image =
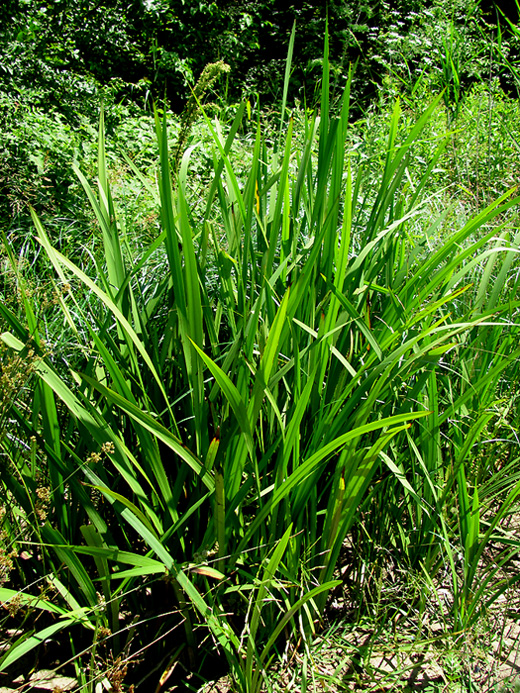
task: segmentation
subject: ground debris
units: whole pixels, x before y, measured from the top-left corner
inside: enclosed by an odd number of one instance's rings
[[[64,691],[70,691],[77,687],[77,681],[73,678],[59,675],[53,670],[42,669],[32,674],[30,678],[25,681],[23,677],[19,677],[12,683],[30,685],[30,690],[35,690]]]

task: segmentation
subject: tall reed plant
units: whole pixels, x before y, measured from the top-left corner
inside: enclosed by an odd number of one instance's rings
[[[305,115],[302,144],[295,148],[292,118],[282,118],[274,147],[269,143],[259,114],[246,179],[237,178],[233,147],[247,107],[241,105],[226,135],[218,122],[205,120],[214,142],[212,174],[202,210],[188,205],[191,148],[172,168],[165,117],[155,116],[158,147],[157,198],[162,229],[146,251],[135,261],[125,238],[123,216],[112,196],[106,162],[103,115],[100,120],[97,190],[76,170],[97,221],[102,252],[93,277],[57,250],[34,212],[35,234],[53,269],[62,328],[73,334],[84,357],[72,368],[52,358],[30,298],[21,288],[23,315],[0,303],[5,330],[0,338],[11,354],[32,358],[31,397],[9,403],[9,420],[13,432],[0,440],[11,473],[2,476],[2,494],[12,517],[27,518],[9,533],[12,546],[32,550],[30,575],[53,588],[40,596],[21,570],[16,589],[0,588],[0,597],[10,604],[15,598],[45,613],[45,629],[36,620],[0,659],[1,672],[50,635],[73,624],[127,659],[152,640],[146,623],[129,626],[127,611],[140,615],[145,594],[148,612],[160,619],[159,635],[175,654],[164,666],[164,675],[178,660],[195,669],[201,646],[200,623],[210,631],[212,647],[225,654],[239,690],[257,692],[280,641],[296,629],[306,638],[319,622],[331,591],[340,586],[338,567],[344,543],[363,512],[374,540],[391,541],[404,565],[435,571],[447,555],[452,565],[458,625],[469,626],[486,596],[477,583],[481,556],[518,494],[519,484],[507,485],[493,519],[493,505],[483,506],[473,456],[493,418],[503,378],[517,378],[516,279],[510,280],[519,242],[505,228],[498,242],[496,226],[519,202],[509,192],[430,249],[413,241],[410,229],[420,221],[423,189],[447,144],[442,141],[415,181],[408,178],[413,152],[442,96],[433,101],[402,140],[398,139],[399,102],[391,115],[384,165],[378,187],[366,188],[366,168],[348,149],[350,92],[348,84],[338,108],[330,109],[328,47],[325,41],[320,112]],[[33,498],[43,483],[48,490],[48,514],[39,520]],[[160,253],[163,269],[143,288],[141,276]],[[422,223],[425,241],[444,228],[443,216]],[[462,570],[454,563],[455,543],[463,548]],[[446,511],[456,502],[458,522]]]

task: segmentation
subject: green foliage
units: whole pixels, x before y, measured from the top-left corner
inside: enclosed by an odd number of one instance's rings
[[[300,141],[293,140],[294,121],[281,125],[273,148],[259,119],[247,161],[234,162],[233,145],[246,110],[241,106],[228,132],[206,120],[213,144],[212,177],[197,208],[188,205],[191,147],[183,156],[174,187],[165,115],[155,114],[159,159],[156,194],[146,181],[159,212],[160,230],[136,256],[124,206],[114,197],[108,168],[103,117],[98,132],[97,192],[78,167],[74,168],[96,218],[101,250],[85,268],[58,250],[33,211],[37,239],[53,268],[59,322],[77,344],[72,368],[47,351],[48,332],[19,272],[20,309],[1,304],[7,358],[30,364],[30,396],[5,400],[9,419],[17,423],[18,436],[2,438],[3,460],[12,473],[2,476],[12,562],[29,542],[37,542],[44,564],[32,556],[21,574],[51,581],[58,596],[41,600],[46,611],[60,609],[61,621],[30,627],[0,664],[5,669],[50,633],[77,623],[86,631],[113,633],[113,657],[150,646],[146,626],[132,629],[133,638],[122,639],[126,612],[138,613],[143,594],[155,618],[163,613],[164,593],[175,607],[164,630],[184,628],[185,638],[177,653],[195,666],[198,621],[207,626],[241,690],[257,691],[284,627],[310,633],[323,611],[345,540],[361,517],[371,545],[388,546],[400,562],[434,576],[446,559],[452,570],[454,628],[470,626],[489,597],[486,589],[496,569],[482,573],[480,558],[518,496],[518,482],[503,477],[497,489],[486,488],[486,475],[472,464],[473,450],[501,420],[498,407],[504,378],[516,380],[517,344],[514,266],[519,238],[493,225],[508,218],[518,201],[508,192],[428,249],[428,243],[446,223],[447,213],[418,227],[421,198],[447,147],[443,140],[431,148],[424,174],[407,187],[406,178],[441,96],[399,137],[400,104],[389,114],[382,172],[376,185],[371,158],[344,149],[349,136],[349,88],[344,93],[338,115],[330,115],[328,55],[325,51],[320,115],[304,113]],[[486,519],[488,499],[502,498],[493,519]],[[35,595],[27,579],[21,586],[25,601]],[[462,547],[462,563],[457,560],[453,542]],[[30,524],[16,524],[21,515],[33,519]],[[455,502],[459,515],[447,513]]]
[[[5,216],[18,215],[29,203],[41,210],[55,210],[60,206],[72,182],[72,172],[69,164],[75,157],[77,148],[73,130],[58,113],[46,113],[28,108],[22,104],[13,102],[6,94],[0,94],[5,125],[10,119],[14,126],[3,128],[0,143],[0,152],[2,171],[2,211]]]
[[[394,81],[398,90],[412,96],[417,93],[438,93],[443,90],[443,96],[450,119],[457,116],[463,94],[471,84],[488,78],[493,71],[490,50],[493,28],[484,21],[483,14],[478,2],[463,0],[454,3],[438,0],[428,5],[419,4],[403,16],[403,10],[384,3],[380,16],[381,22],[376,34],[372,36],[367,64],[377,82],[376,74],[382,67],[390,82]]]
[[[387,74],[412,87],[421,82],[433,88],[445,88],[451,109],[456,108],[461,92],[469,83],[489,73],[489,43],[494,33],[475,0],[457,0],[456,4],[437,0],[427,6],[414,0],[373,4],[360,0],[321,2],[307,0],[282,7],[273,0],[219,3],[207,0],[195,3],[178,0],[149,0],[124,3],[119,0],[106,0],[102,5],[74,0],[55,2],[20,0],[4,7],[0,35],[3,48],[0,68],[6,92],[16,94],[30,93],[34,104],[57,106],[69,115],[97,111],[96,94],[101,86],[118,100],[124,95],[142,105],[152,96],[160,98],[166,93],[176,112],[180,113],[189,97],[189,86],[194,84],[206,65],[222,60],[231,66],[231,76],[220,82],[226,98],[234,103],[246,95],[259,95],[261,104],[279,102],[283,91],[286,47],[295,21],[298,27],[289,91],[291,101],[297,98],[312,105],[319,98],[322,61],[322,41],[327,25],[330,37],[329,65],[334,99],[343,92],[350,63],[357,63],[354,93],[363,108]],[[502,54],[507,54],[505,36]]]
[[[321,45],[326,25],[326,5],[307,1],[282,8],[271,1],[221,5],[212,2],[186,3],[175,0],[124,4],[119,0],[109,0],[101,5],[73,0],[37,3],[32,0],[14,1],[3,5],[0,27],[0,95],[2,132],[0,142],[2,227],[16,231],[26,244],[29,225],[28,202],[42,215],[52,214],[78,224],[68,212],[81,206],[76,179],[69,164],[74,161],[86,171],[92,170],[92,133],[103,104],[108,135],[115,135],[119,127],[128,128],[123,142],[131,157],[151,152],[148,132],[142,150],[138,134],[146,119],[142,108],[165,95],[179,114],[190,100],[190,90],[208,63],[227,62],[231,70],[220,75],[213,88],[221,95],[211,107],[225,121],[245,92],[254,106],[280,102],[286,84],[285,104],[293,104],[295,99],[314,107],[320,98],[323,61]],[[443,90],[449,120],[458,118],[471,83],[498,72],[501,81],[515,79],[515,33],[489,27],[474,0],[459,0],[455,4],[437,0],[426,8],[420,3],[371,5],[355,0],[328,3],[329,57],[331,100],[334,104],[345,88],[349,63],[358,62],[351,86],[354,114],[366,113],[368,100],[378,91],[381,101],[401,95],[413,109],[413,104]],[[297,25],[291,69],[285,76],[285,51],[295,21]],[[136,134],[127,132],[134,117],[138,121]],[[84,235],[91,236],[87,220],[81,219]],[[476,166],[481,169],[485,160],[479,157]],[[444,35],[444,44],[436,39]]]
[[[110,104],[100,118],[95,160],[80,133],[63,118],[28,107],[4,140],[6,153],[24,143],[5,185],[12,202],[19,173],[51,178],[64,200],[42,194],[30,211],[35,232],[25,242],[5,233],[0,313],[2,514],[0,577],[17,589],[1,587],[0,596],[22,631],[0,660],[0,670],[10,669],[52,635],[72,628],[73,652],[79,681],[92,691],[105,680],[99,657],[134,660],[144,648],[169,670],[179,660],[196,672],[209,651],[225,657],[238,690],[258,692],[282,639],[293,635],[307,640],[323,618],[328,596],[343,585],[338,572],[347,544],[371,574],[352,586],[361,594],[380,578],[382,548],[399,569],[422,575],[433,591],[447,574],[451,599],[444,614],[453,631],[470,629],[507,586],[496,577],[519,546],[501,531],[502,522],[517,506],[520,484],[511,436],[518,412],[511,386],[518,379],[518,201],[501,169],[518,152],[504,122],[515,123],[519,109],[490,85],[476,87],[464,98],[455,90],[441,92],[422,112],[417,106],[420,84],[380,113],[372,111],[354,128],[351,123],[351,74],[337,99],[328,36],[321,67],[319,111],[295,109],[287,120],[292,56],[297,44],[292,30],[278,122],[269,124],[248,102],[228,111],[229,123],[207,117],[179,128],[176,153],[170,154],[168,113],[155,108],[153,123]],[[445,43],[445,72],[437,65],[443,86],[459,86],[464,64],[453,24],[452,44]],[[43,215],[66,203],[79,224],[63,238]],[[450,203],[462,170],[471,202],[461,210]],[[459,126],[449,142],[445,123]],[[88,132],[89,118],[77,118]]]

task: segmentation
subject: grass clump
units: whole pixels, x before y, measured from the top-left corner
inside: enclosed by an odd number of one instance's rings
[[[132,664],[134,685],[163,682],[186,667],[195,688],[210,657],[224,656],[236,689],[253,693],[269,685],[268,669],[285,641],[308,643],[324,618],[328,599],[342,599],[344,589],[371,595],[383,605],[383,567],[423,576],[416,603],[446,583],[446,620],[453,632],[467,632],[508,585],[498,579],[517,547],[502,531],[502,521],[515,510],[520,489],[511,435],[516,406],[508,384],[518,379],[517,199],[509,189],[456,224],[450,206],[432,217],[431,182],[450,158],[448,139],[429,135],[433,116],[443,113],[442,94],[404,128],[399,101],[388,114],[385,144],[376,144],[379,174],[372,155],[352,145],[349,82],[336,111],[329,104],[329,65],[325,48],[320,113],[303,112],[267,132],[258,116],[247,156],[237,144],[247,105],[240,106],[227,130],[217,121],[204,120],[211,139],[211,177],[190,189],[193,148],[171,158],[166,114],[154,114],[158,156],[155,186],[130,158],[125,162],[144,191],[156,232],[135,242],[130,211],[139,205],[114,195],[107,159],[103,115],[98,134],[97,191],[77,165],[75,169],[96,221],[97,248],[86,263],[60,250],[33,210],[35,233],[57,301],[49,322],[32,296],[21,290],[17,305],[0,304],[5,359],[29,358],[34,366],[22,394],[5,402],[10,433],[1,438],[3,456],[15,473],[2,476],[1,494],[15,521],[3,539],[14,588],[0,587],[3,602],[24,604],[20,636],[0,658],[0,671],[10,671],[47,639],[71,631],[70,664],[78,681],[90,691],[111,677],[122,686]],[[74,347],[73,363],[53,347],[61,332]],[[159,666],[152,672],[139,665],[148,649]]]

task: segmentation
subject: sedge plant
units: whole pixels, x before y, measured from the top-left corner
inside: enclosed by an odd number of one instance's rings
[[[385,161],[378,186],[368,188],[365,166],[348,150],[350,79],[337,109],[329,103],[328,45],[325,41],[320,112],[305,114],[303,143],[294,147],[293,119],[282,120],[274,148],[270,146],[259,115],[247,175],[237,177],[233,148],[247,106],[242,104],[226,134],[217,122],[205,119],[214,144],[212,174],[201,209],[188,204],[191,150],[185,151],[177,171],[170,159],[166,117],[155,116],[158,149],[157,196],[161,227],[157,237],[139,257],[134,257],[109,183],[102,114],[99,127],[97,192],[80,170],[76,171],[97,222],[102,255],[97,254],[94,277],[58,250],[34,212],[35,235],[49,261],[58,290],[61,325],[73,335],[83,358],[73,366],[56,362],[48,352],[30,297],[23,293],[20,313],[0,304],[3,343],[12,355],[33,351],[32,397],[10,403],[9,418],[18,433],[2,438],[2,447],[16,472],[2,477],[2,491],[29,520],[11,540],[15,546],[37,545],[45,561],[45,577],[58,591],[34,605],[50,612],[48,629],[29,628],[0,659],[3,672],[52,632],[78,625],[92,632],[112,633],[113,655],[132,652],[132,640],[122,637],[125,610],[140,611],[139,595],[146,594],[147,607],[159,614],[168,600],[172,628],[180,625],[185,634],[173,647],[176,657],[195,670],[200,652],[200,623],[210,632],[212,646],[225,655],[238,689],[259,692],[280,640],[297,629],[304,638],[317,627],[331,591],[340,585],[337,569],[344,543],[362,512],[370,511],[373,536],[392,542],[405,565],[435,569],[455,540],[464,548],[464,573],[453,563],[461,625],[469,625],[485,594],[474,587],[481,554],[518,494],[518,486],[510,487],[497,515],[483,532],[480,493],[470,480],[468,458],[481,437],[502,378],[520,354],[512,315],[519,305],[514,295],[506,302],[501,291],[515,259],[517,239],[505,235],[497,245],[494,225],[519,203],[508,192],[428,252],[411,239],[410,226],[420,220],[423,189],[447,146],[440,142],[410,191],[406,184],[413,151],[443,96],[434,100],[401,140],[399,134],[400,104],[396,103],[390,119]],[[49,513],[42,524],[34,520],[32,499],[37,483],[33,464],[50,488]],[[145,290],[139,279],[159,253],[163,270]],[[37,597],[28,585],[0,592],[6,603],[19,593],[31,604]],[[446,215],[424,223],[425,239],[443,227]],[[459,503],[460,524],[446,518],[446,505]],[[19,452],[32,440],[32,462]],[[453,420],[463,421],[454,435]]]

